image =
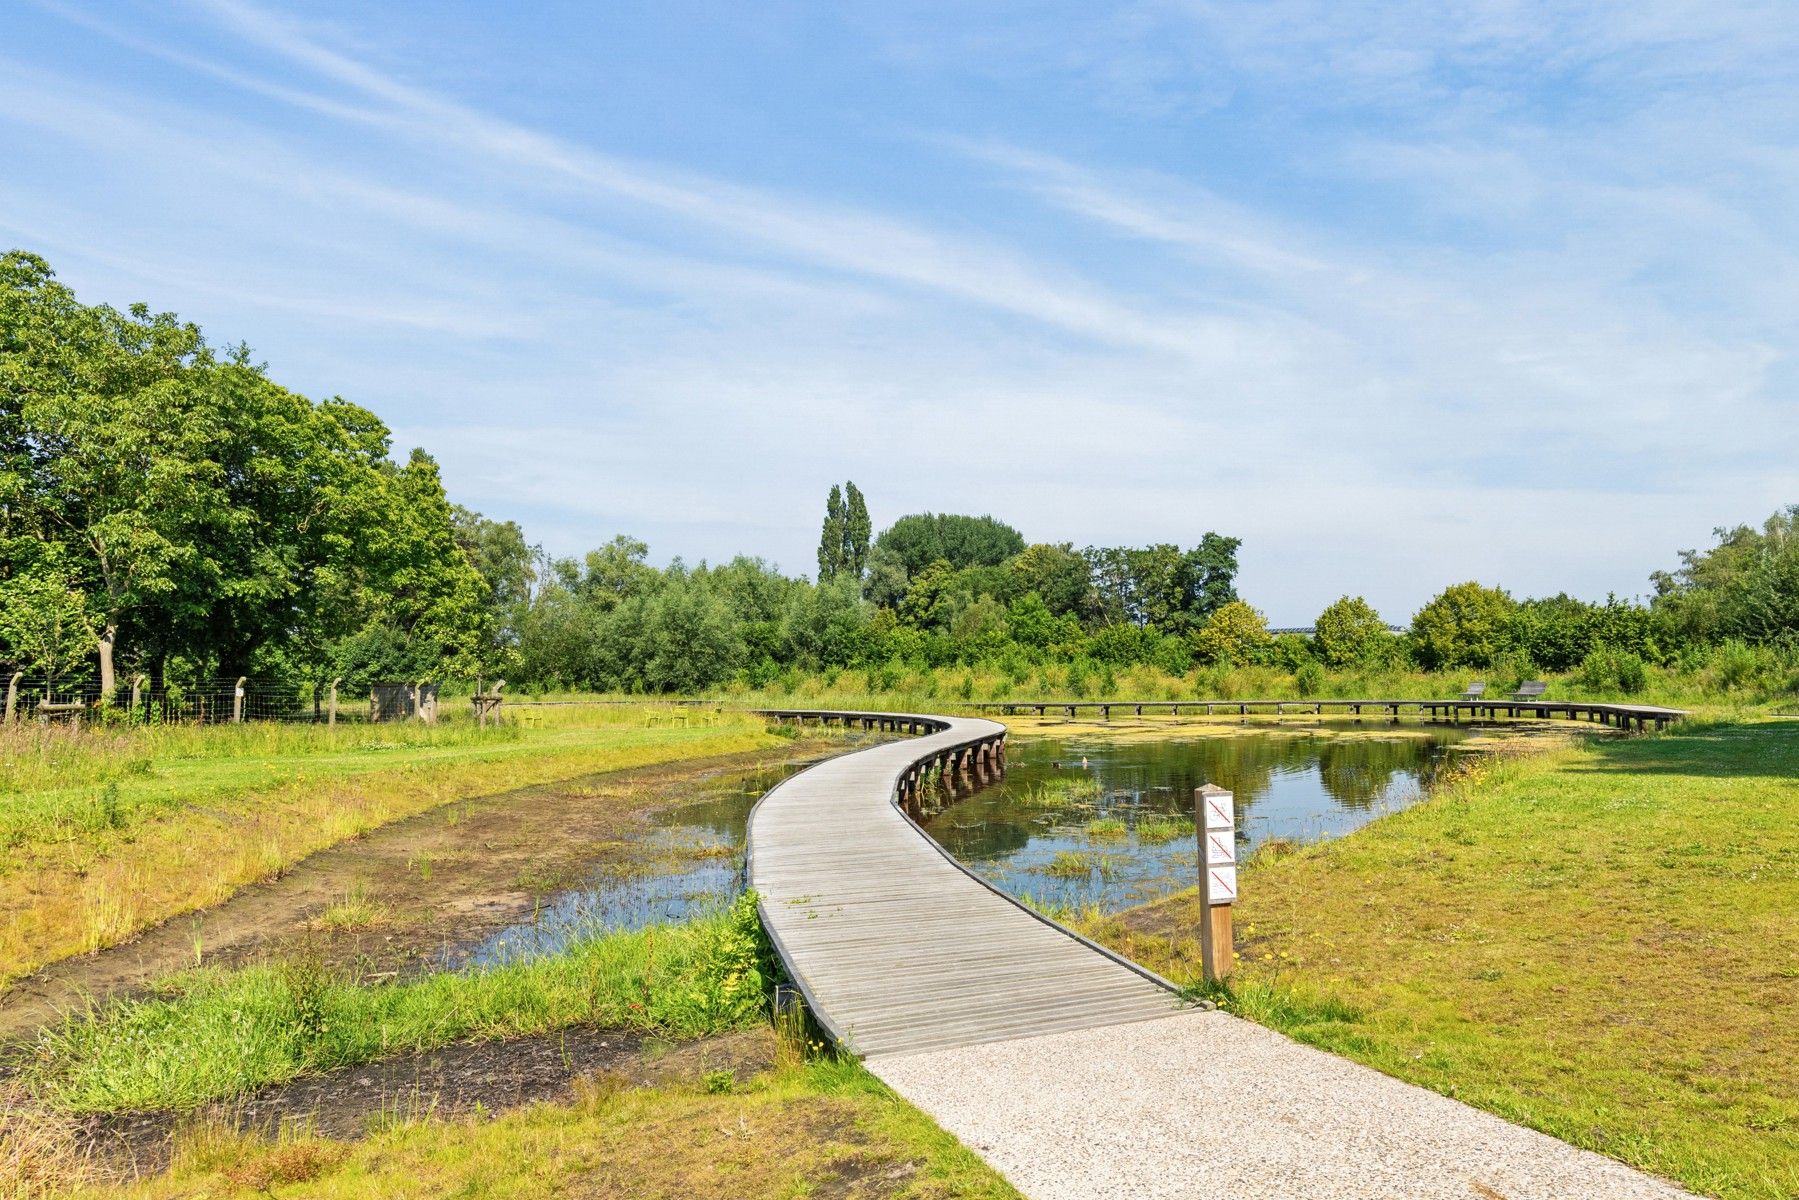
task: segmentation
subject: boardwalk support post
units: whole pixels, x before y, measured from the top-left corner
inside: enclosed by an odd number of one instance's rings
[[[1208,783],[1195,790],[1195,807],[1201,902],[1200,931],[1203,976],[1209,983],[1228,978],[1234,965],[1234,939],[1231,907],[1236,897],[1235,833],[1234,794]]]

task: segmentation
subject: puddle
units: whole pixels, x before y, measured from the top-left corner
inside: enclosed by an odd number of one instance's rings
[[[1210,782],[1235,793],[1240,858],[1273,837],[1308,842],[1343,834],[1418,799],[1467,731],[1449,726],[1417,726],[1383,735],[1351,722],[1325,723],[1307,728],[1177,740],[1112,741],[1099,736],[1019,739],[1008,748],[1008,773],[1002,781],[936,813],[923,822],[928,833],[961,862],[1005,892],[1048,908],[1097,908],[1111,913],[1193,886],[1197,874],[1192,795],[1199,785]]]

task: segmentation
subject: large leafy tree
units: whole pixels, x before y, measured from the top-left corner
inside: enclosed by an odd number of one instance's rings
[[[1340,669],[1370,664],[1385,658],[1391,651],[1394,638],[1377,612],[1364,598],[1343,596],[1325,608],[1315,620],[1314,646],[1321,661],[1327,666]]]
[[[113,695],[118,652],[157,675],[171,662],[230,675],[265,667],[316,670],[339,658],[360,630],[367,646],[404,644],[406,656],[466,663],[479,656],[483,584],[456,541],[436,466],[418,455],[403,468],[390,462],[387,429],[368,411],[336,400],[318,404],[274,384],[242,348],[218,356],[192,325],[137,305],[127,312],[81,304],[37,256],[15,252],[0,256],[0,585],[22,580],[53,554],[71,592],[87,598],[103,697]]]
[[[1510,627],[1516,604],[1507,592],[1471,581],[1453,585],[1428,602],[1414,617],[1411,629],[1414,649],[1422,665],[1429,669],[1488,668],[1511,646]]]
[[[1014,528],[989,516],[926,513],[901,517],[875,540],[875,549],[890,553],[910,578],[938,560],[945,561],[953,571],[973,566],[999,566],[1025,548],[1024,538]]]
[[[453,506],[451,512],[455,542],[486,585],[490,640],[483,654],[487,668],[500,672],[511,670],[516,662],[524,624],[536,581],[541,551],[528,543],[520,526],[514,521],[495,521],[462,506]]]
[[[1184,552],[1175,544],[1157,544],[1145,547],[1089,547],[1082,553],[1089,566],[1095,615],[1103,625],[1130,623],[1142,627],[1153,626],[1169,633],[1184,634],[1199,629],[1211,615],[1236,598],[1234,583],[1240,539],[1207,532],[1198,545]]]

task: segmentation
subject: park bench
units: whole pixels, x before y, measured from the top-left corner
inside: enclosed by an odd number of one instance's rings
[[[1527,701],[1541,699],[1547,691],[1547,684],[1542,681],[1527,681],[1522,684],[1517,691],[1511,694],[1511,699]]]
[[[1465,701],[1471,701],[1479,699],[1483,696],[1486,689],[1486,683],[1482,681],[1475,681],[1469,684],[1467,688],[1458,698]]]

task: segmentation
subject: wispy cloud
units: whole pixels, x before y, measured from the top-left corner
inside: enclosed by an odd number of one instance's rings
[[[1580,11],[1532,2],[1454,6],[1228,2],[1037,6],[1028,19],[977,8],[848,8],[758,52],[844,59],[842,108],[771,117],[820,171],[752,185],[730,159],[618,136],[575,87],[523,103],[441,68],[426,25],[377,28],[346,9],[335,27],[297,6],[217,0],[125,10],[43,2],[94,56],[68,53],[68,39],[23,40],[0,68],[0,235],[44,249],[87,296],[176,308],[224,339],[251,338],[287,383],[364,400],[441,456],[459,499],[523,520],[556,550],[573,551],[625,528],[689,559],[749,551],[804,565],[820,488],[852,473],[886,519],[917,508],[994,510],[1036,537],[1090,541],[1192,540],[1209,527],[1247,536],[1245,588],[1282,620],[1303,621],[1342,590],[1365,591],[1395,618],[1452,578],[1477,576],[1527,590],[1632,591],[1678,547],[1790,497],[1799,447],[1790,297],[1799,276],[1792,36],[1771,11],[1702,9],[1664,1]],[[513,48],[484,55],[485,81],[538,80]],[[777,97],[776,72],[733,53],[765,76],[714,103]],[[626,52],[707,32],[671,19]],[[501,9],[454,18],[503,26]],[[604,82],[629,97],[629,70]]]

